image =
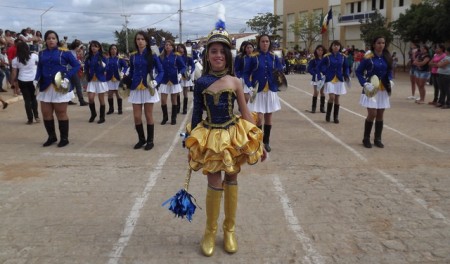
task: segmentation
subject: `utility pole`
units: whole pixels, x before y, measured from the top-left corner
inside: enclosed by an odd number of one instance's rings
[[[123,16],[125,19],[125,27],[126,43],[125,41],[126,47],[126,53],[128,57],[129,52],[128,37],[128,17],[132,16],[131,15],[127,15],[123,14],[124,15],[120,15]]]
[[[43,25],[42,21],[43,15],[49,11],[49,10],[53,8],[53,6],[50,7],[46,10],[40,15],[41,29],[41,34],[43,34],[43,30],[42,23]]]
[[[182,43],[183,43],[182,38],[182,11],[181,0],[179,0],[179,42]]]

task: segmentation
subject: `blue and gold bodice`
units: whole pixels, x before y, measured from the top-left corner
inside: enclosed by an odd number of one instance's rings
[[[226,128],[233,125],[236,117],[233,113],[234,104],[236,100],[236,93],[231,89],[226,89],[216,92],[206,89],[221,78],[212,75],[206,74],[196,81],[194,88],[194,106],[191,123],[191,128],[194,129],[202,120],[203,111],[207,111],[207,117],[203,122],[204,126],[212,128]]]

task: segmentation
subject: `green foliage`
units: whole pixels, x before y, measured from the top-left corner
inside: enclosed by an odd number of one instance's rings
[[[295,37],[300,39],[305,42],[305,46],[307,50],[311,50],[311,47],[321,34],[321,22],[322,18],[321,15],[316,15],[310,11],[306,16],[302,16],[299,20],[298,18],[295,23],[290,26],[294,33]]]
[[[399,17],[396,21],[392,22],[392,27],[395,35],[399,36],[404,41],[420,42],[424,43],[430,41],[435,43],[448,41],[450,37],[448,34],[448,30],[450,27],[450,21],[447,16],[450,12],[450,1],[446,0],[429,0],[416,5],[414,4],[402,14]]]
[[[281,17],[268,12],[268,13],[263,14],[259,13],[259,15],[254,17],[254,18],[247,21],[246,24],[254,31],[261,35],[262,34],[267,34],[272,35],[278,30],[282,30],[278,27],[282,24]]]
[[[360,20],[360,24],[361,38],[367,46],[370,46],[373,40],[378,37],[382,36],[385,38],[386,46],[389,46],[393,39],[393,35],[387,22],[387,19],[376,10],[374,14],[370,17],[364,20]]]

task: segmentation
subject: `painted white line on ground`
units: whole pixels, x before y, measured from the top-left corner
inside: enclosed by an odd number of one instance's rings
[[[424,142],[418,139],[405,134],[396,129],[386,125],[385,123],[384,128],[392,131],[412,141],[414,141],[420,144],[432,149],[437,152],[441,153],[445,153],[445,151],[439,148]],[[367,117],[344,107],[341,105],[340,109],[342,109],[348,112],[365,119]],[[288,86],[291,87],[295,89],[308,95],[312,96],[312,94],[298,87],[291,85]]]
[[[128,216],[123,230],[118,241],[114,244],[112,252],[109,255],[109,259],[108,264],[117,264],[122,256],[123,251],[126,247],[134,231],[135,226],[140,216],[141,210],[144,206],[148,198],[151,191],[160,175],[164,165],[175,147],[175,146],[181,144],[179,143],[180,137],[178,132],[174,138],[170,146],[166,152],[161,156],[156,165],[150,173],[146,184],[144,189],[140,195],[136,198],[133,206]],[[187,115],[180,126],[180,130],[186,126]]]
[[[396,179],[392,176],[385,172],[379,169],[375,168],[379,173],[392,182],[402,191],[412,197],[414,201],[424,208],[434,217],[442,220],[445,224],[450,224],[449,220],[443,214],[436,210],[432,208],[430,208],[426,201],[414,195],[414,191],[406,187],[402,184]],[[324,129],[318,125],[297,109],[296,109],[284,100],[280,98],[280,100],[290,108],[296,112],[303,117],[313,125],[334,140],[349,150],[360,159],[365,162],[369,161],[358,152],[350,146],[343,142],[332,134]]]
[[[52,156],[69,157],[74,157],[93,158],[107,158],[116,157],[119,155],[111,154],[103,154],[77,153],[59,153],[45,152],[40,155],[48,156]]]
[[[440,219],[448,225],[450,225],[450,221],[441,213],[432,208],[430,208],[429,204],[424,200],[414,195],[414,190],[410,189],[405,186],[392,176],[389,174],[379,169],[376,169],[379,173],[396,185],[397,188],[406,193],[415,201],[424,208],[429,211],[430,214],[437,219]]]
[[[324,259],[315,249],[311,240],[305,233],[299,221],[295,215],[291,207],[291,203],[286,193],[278,176],[274,176],[272,179],[276,192],[280,199],[283,209],[286,220],[289,226],[295,234],[297,238],[301,243],[304,250],[306,254],[304,257],[304,263],[313,264],[320,264],[324,263]]]
[[[86,148],[94,143],[94,142],[103,137],[108,133],[112,131],[113,131],[126,120],[131,116],[133,115],[125,115],[123,118],[113,125],[110,126],[105,124],[97,124],[95,125],[102,126],[102,132],[97,135],[97,136],[93,138],[80,148],[80,150]]]
[[[328,136],[333,140],[347,149],[351,152],[357,157],[361,160],[367,162],[367,159],[361,154],[353,148],[348,145],[335,136],[330,132],[319,125],[303,113],[294,107],[284,100],[285,99],[280,98],[280,102],[281,101],[287,106],[297,113],[305,119],[322,132]]]

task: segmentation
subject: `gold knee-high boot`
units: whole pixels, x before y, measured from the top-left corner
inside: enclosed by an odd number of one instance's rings
[[[235,223],[237,207],[238,197],[238,189],[237,182],[230,183],[224,182],[224,206],[225,218],[223,223],[224,239],[224,250],[229,253],[233,253],[237,252],[238,247],[237,242],[235,235]]]
[[[220,212],[221,202],[223,190],[214,189],[209,186],[207,190],[206,201],[206,214],[207,218],[206,221],[206,225],[205,232],[201,244],[202,251],[205,256],[210,256],[214,253],[217,228],[218,227],[217,222]]]

